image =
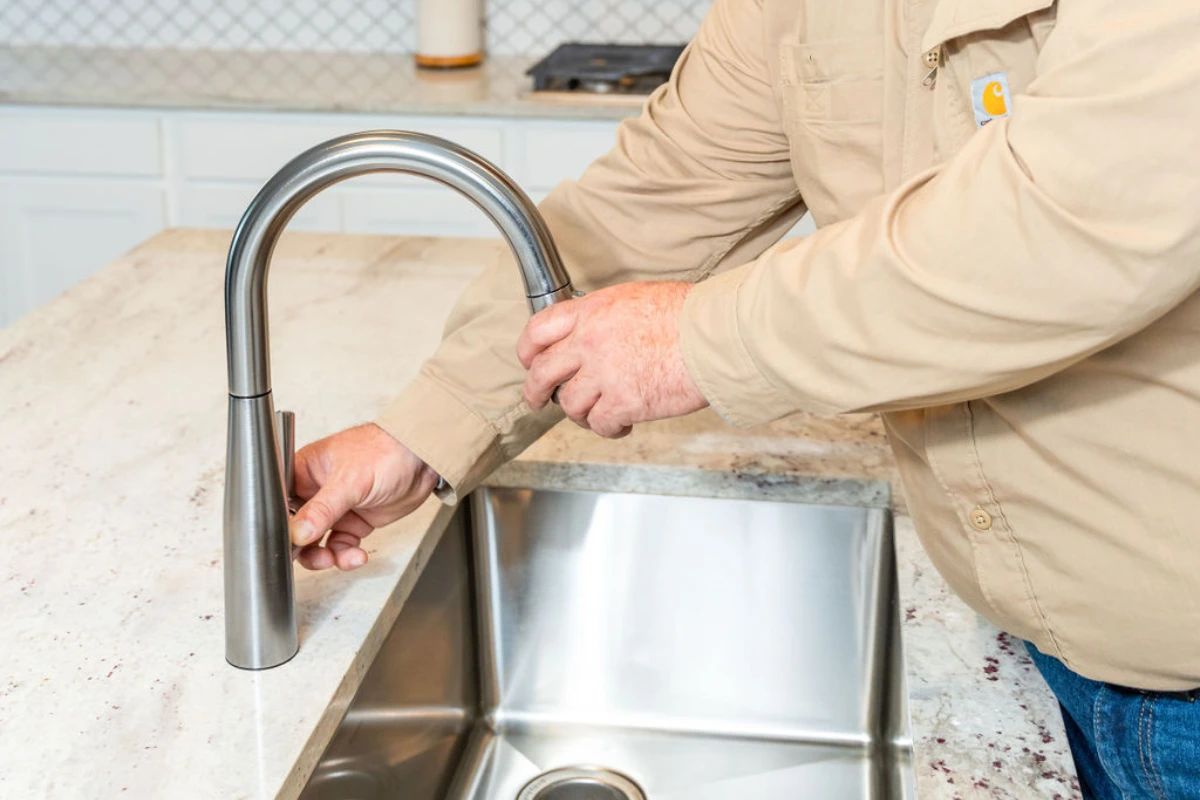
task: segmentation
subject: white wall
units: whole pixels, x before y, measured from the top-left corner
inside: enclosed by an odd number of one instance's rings
[[[48,45],[257,50],[308,50],[365,52],[412,52],[415,42],[415,0],[139,0],[0,0],[0,45]],[[710,0],[489,0],[487,12],[489,53],[543,55],[555,44],[567,40],[642,42],[687,41],[693,34]]]

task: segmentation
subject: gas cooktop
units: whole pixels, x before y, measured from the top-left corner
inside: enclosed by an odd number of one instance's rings
[[[636,94],[648,94],[667,80],[676,61],[684,49],[684,45],[637,45],[567,43],[561,45],[526,72],[533,77],[534,91]]]

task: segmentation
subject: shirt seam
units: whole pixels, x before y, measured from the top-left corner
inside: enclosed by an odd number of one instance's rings
[[[779,213],[802,199],[800,191],[796,190],[788,193],[785,197],[772,204],[756,217],[744,226],[726,237],[729,240],[724,248],[717,250],[698,266],[685,275],[688,281],[694,282],[709,277],[721,262],[735,247],[746,239],[747,235],[779,215]]]

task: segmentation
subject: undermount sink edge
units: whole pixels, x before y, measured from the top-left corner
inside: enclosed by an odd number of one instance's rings
[[[890,512],[883,509],[705,497],[490,487],[479,490],[454,514],[300,797],[306,800],[385,797],[513,800],[528,782],[553,768],[595,765],[627,774],[651,800],[769,800],[795,797],[907,799],[914,796],[896,601]]]

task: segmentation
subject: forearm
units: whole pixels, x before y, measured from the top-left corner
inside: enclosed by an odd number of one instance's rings
[[[621,125],[615,148],[587,170],[580,180],[563,183],[540,206],[576,287],[585,291],[636,280],[695,280],[723,266],[751,260],[782,235],[804,212],[790,169],[788,150],[762,54],[761,14],[756,0],[718,0],[666,86],[653,96],[640,116]],[[529,315],[514,266],[500,262],[486,271],[465,293],[448,322],[444,342],[423,369],[421,377],[379,423],[441,473],[452,486],[450,497],[466,492],[504,460],[513,457],[561,417],[556,407],[534,414],[522,401],[523,372],[514,348]],[[430,430],[430,419],[445,430]]]

